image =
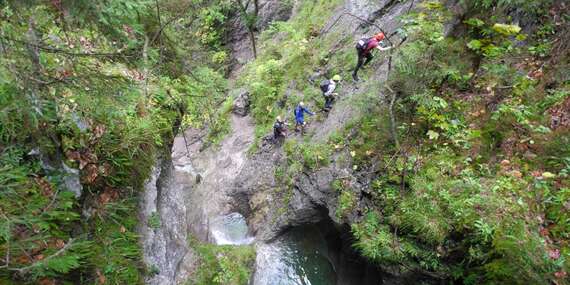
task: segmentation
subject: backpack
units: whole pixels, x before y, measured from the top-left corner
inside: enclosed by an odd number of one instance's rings
[[[372,38],[363,38],[359,40],[356,45],[356,49],[360,51],[364,51],[368,46],[369,42],[371,39]]]
[[[328,91],[328,89],[330,82],[328,79],[324,79],[326,80],[321,81],[320,86],[320,88],[323,93]]]
[[[274,127],[273,125],[274,130],[280,130],[284,129],[284,124],[285,126],[284,122],[275,122]]]

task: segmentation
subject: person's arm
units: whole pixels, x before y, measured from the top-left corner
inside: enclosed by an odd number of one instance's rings
[[[310,115],[314,115],[313,111],[312,113],[308,108],[305,108],[304,111]]]
[[[381,47],[379,44],[376,48],[380,50],[381,51],[386,51],[392,49],[392,48],[391,46],[387,47]]]

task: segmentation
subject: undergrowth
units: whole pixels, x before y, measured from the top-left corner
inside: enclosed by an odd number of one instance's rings
[[[252,274],[255,261],[255,251],[254,247],[250,245],[238,246],[220,246],[202,243],[194,239],[190,239],[190,245],[197,253],[199,257],[199,264],[197,270],[186,284],[213,284],[244,285],[248,284]]]
[[[568,99],[569,89],[567,78],[558,76],[557,65],[546,71],[538,68],[559,54],[547,54],[554,49],[544,48],[545,54],[539,53],[535,42],[552,44],[554,38],[540,34],[523,34],[518,26],[509,24],[508,18],[499,12],[511,3],[496,3],[488,0],[483,5],[497,6],[496,14],[490,18],[479,5],[474,7],[470,18],[463,23],[467,34],[458,38],[443,38],[443,25],[449,15],[445,8],[436,2],[428,2],[406,17],[406,29],[412,38],[394,54],[394,71],[388,83],[397,95],[398,135],[404,142],[399,149],[394,149],[391,140],[382,131],[374,117],[375,113],[362,117],[359,123],[348,127],[355,135],[349,144],[356,162],[373,167],[379,174],[372,182],[371,193],[374,206],[366,209],[363,217],[352,225],[356,248],[365,256],[381,265],[390,266],[399,264],[401,270],[417,272],[437,279],[457,280],[465,284],[567,284],[567,274],[570,268],[569,227],[566,210],[561,210],[568,197],[568,160],[570,156],[568,127],[556,122]],[[345,192],[340,192],[340,210],[347,205]],[[552,29],[551,22],[545,20],[539,30]],[[540,83],[548,76],[542,72],[548,72],[550,86]],[[551,5],[546,0],[536,5]]]

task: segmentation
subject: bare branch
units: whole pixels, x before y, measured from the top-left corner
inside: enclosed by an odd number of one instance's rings
[[[125,51],[118,52],[114,53],[85,53],[75,52],[54,47],[33,43],[23,40],[11,38],[3,36],[0,36],[3,39],[12,42],[22,44],[50,53],[59,53],[68,55],[72,56],[83,57],[119,57],[117,56],[131,57],[135,55],[130,54]]]

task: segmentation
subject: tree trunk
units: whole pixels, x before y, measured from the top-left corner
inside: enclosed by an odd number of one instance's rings
[[[397,135],[396,121],[394,111],[394,107],[396,99],[396,93],[388,86],[386,86],[389,91],[391,94],[391,98],[389,106],[389,113],[390,117],[391,129],[390,127],[392,137],[397,149],[400,147],[399,142]]]
[[[257,58],[257,54],[255,34],[255,29],[257,18],[259,6],[258,4],[258,0],[254,0],[254,12],[253,19],[254,20],[250,19],[250,16],[247,11],[247,6],[249,6],[250,1],[249,3],[248,1],[246,5],[243,4],[241,0],[236,0],[237,4],[239,5],[241,14],[243,19],[245,23],[244,23],[248,31],[252,47],[252,51],[255,59]]]
[[[255,36],[253,29],[247,29],[249,30],[250,40],[251,41],[253,54],[255,59],[257,59],[256,41]]]

